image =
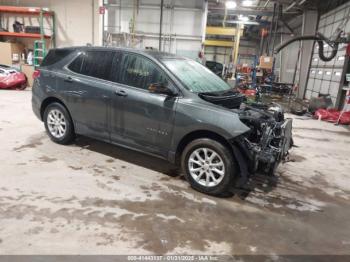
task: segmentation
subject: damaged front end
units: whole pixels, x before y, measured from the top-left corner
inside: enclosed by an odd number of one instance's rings
[[[278,165],[288,155],[288,151],[292,145],[292,119],[285,119],[283,110],[281,106],[275,103],[266,104],[262,103],[251,103],[249,104],[245,102],[245,97],[237,92],[230,90],[229,92],[221,93],[202,93],[198,96],[207,101],[227,108],[238,115],[241,121],[251,130],[235,138],[232,142],[233,149],[236,157],[239,163],[243,180],[247,180],[249,175],[258,173],[273,176]]]
[[[283,109],[277,104],[268,105],[262,104],[253,104],[250,105],[242,104],[240,108],[231,110],[238,114],[241,121],[250,128],[250,131],[236,138],[234,142],[239,148],[246,158],[248,163],[247,167],[250,174],[260,173],[273,176],[279,163],[287,157],[288,151],[292,145],[292,119],[285,119]]]

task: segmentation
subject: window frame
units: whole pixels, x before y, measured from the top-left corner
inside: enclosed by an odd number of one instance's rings
[[[112,81],[94,77],[87,75],[86,75],[72,71],[69,67],[79,56],[89,51],[95,51],[93,50],[81,50],[76,53],[72,58],[64,67],[64,69],[70,73],[79,77],[86,77],[91,79],[89,80],[92,80],[97,81],[95,80],[101,81],[115,85],[121,86],[127,88],[129,88],[147,93],[147,94],[158,95],[167,97],[167,95],[163,94],[151,93],[148,89],[144,89],[132,86],[125,84],[119,82],[121,71],[120,69],[117,70],[117,74],[116,81]],[[168,79],[168,80],[171,85],[171,89],[177,93],[176,97],[183,97],[183,95],[182,90],[181,90],[168,72],[159,66],[159,64],[154,61],[145,55],[144,55],[140,53],[122,50],[114,49],[107,50],[105,49],[96,49],[96,51],[111,51],[115,53],[119,53],[121,57],[121,62],[122,64],[125,54],[130,54],[143,57],[144,58],[148,60],[155,65],[156,68],[165,74]]]
[[[82,77],[86,77],[91,80],[97,81],[101,81],[110,83],[114,84],[118,84],[118,82],[113,81],[105,79],[87,75],[82,74],[74,71],[69,68],[70,65],[80,56],[84,54],[86,54],[86,52],[93,51],[104,52],[108,52],[106,51],[112,52],[116,54],[119,53],[121,56],[122,54],[123,53],[119,50],[115,50],[111,49],[112,50],[99,49],[95,49],[97,50],[87,50],[79,51],[63,68],[70,73],[77,76]],[[118,73],[119,75],[119,72]]]
[[[105,81],[111,83],[117,83],[117,82],[101,78],[84,74],[80,73],[74,71],[69,68],[72,64],[77,59],[88,52],[112,52],[114,53],[113,58],[119,53],[120,57],[122,54],[123,53],[119,50],[115,50],[111,49],[110,50],[106,49],[95,49],[97,50],[92,49],[90,50],[79,51],[69,62],[69,63],[64,66],[65,69],[71,73],[81,76],[87,77],[96,80]],[[83,66],[84,61],[83,59],[81,66]],[[118,69],[117,75],[119,75],[119,71]],[[111,70],[110,74],[113,72]],[[114,68],[110,69],[112,70]]]
[[[169,74],[164,69],[159,66],[160,65],[148,57],[140,53],[133,52],[127,51],[123,51],[121,52],[122,56],[122,62],[123,64],[124,57],[125,55],[129,55],[129,54],[141,57],[147,60],[151,63],[161,72],[165,75],[167,79],[169,84],[171,85],[170,89],[171,89],[177,93],[176,97],[181,97],[183,96],[181,90],[173,80]],[[121,75],[122,70],[118,70],[118,82],[113,82],[124,87],[129,88],[147,93],[147,94],[158,95],[167,97],[168,96],[164,94],[152,93],[147,89],[145,89],[125,84],[119,82],[120,78],[120,73]]]

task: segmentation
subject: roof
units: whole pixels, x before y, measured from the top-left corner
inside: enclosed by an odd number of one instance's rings
[[[123,47],[112,47],[92,46],[75,46],[71,47],[68,47],[58,48],[55,50],[68,50],[66,49],[86,51],[89,50],[115,50],[126,51],[143,54],[150,56],[157,60],[160,60],[168,58],[183,58],[183,57],[170,53],[165,52],[161,52],[157,50],[139,49]]]

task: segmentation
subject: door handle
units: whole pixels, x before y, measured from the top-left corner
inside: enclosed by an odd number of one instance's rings
[[[73,81],[72,77],[67,77],[67,79],[66,77],[64,81],[70,83],[74,82]]]
[[[123,90],[116,90],[115,93],[118,97],[119,96],[126,97],[127,95],[127,93]]]

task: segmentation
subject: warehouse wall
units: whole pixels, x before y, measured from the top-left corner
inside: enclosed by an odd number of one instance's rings
[[[98,8],[101,1],[97,0],[0,0],[1,5],[27,6],[30,7],[46,7],[54,11],[56,15],[56,42],[58,47],[77,45],[85,45],[89,43],[96,45],[102,45],[102,21],[98,12]],[[7,25],[12,32],[12,25],[15,19],[28,25],[38,25],[38,19],[34,17],[30,18],[18,15],[16,18],[13,14],[7,14],[2,17],[3,24]],[[46,32],[49,33],[49,24],[45,21]]]
[[[316,97],[320,94],[330,94],[334,105],[337,107],[342,103],[345,93],[342,89],[344,85],[344,81],[347,67],[346,48],[346,44],[341,44],[336,57],[332,60],[328,62],[324,62],[318,58],[318,45],[316,44],[314,48],[309,77],[306,91],[305,98],[309,99],[313,97]],[[318,31],[328,37],[330,37],[349,14],[350,7],[350,3],[347,3],[321,16],[318,27]],[[350,32],[350,22],[349,20],[345,27],[345,32]],[[325,44],[325,50],[327,51],[326,56],[329,56],[331,49]]]
[[[255,55],[259,54],[258,53],[258,44],[253,42],[246,41],[242,40],[244,41],[240,41],[239,52],[238,60],[238,64],[245,64],[252,65],[254,62]],[[214,61],[222,63],[227,65],[230,61],[230,57],[232,54],[232,49],[234,48],[208,46],[209,47],[205,47],[205,52],[206,60],[209,61]]]
[[[190,1],[180,0],[164,0],[163,19],[163,32],[162,51],[170,52],[196,59],[201,48],[202,25],[203,17],[203,0],[194,0]],[[138,35],[133,46],[141,48],[150,47],[158,49],[159,45],[160,0],[139,0],[139,7],[136,11],[135,33]],[[121,36],[124,32],[124,36],[131,32],[130,27],[133,16],[133,1],[121,0],[108,0],[108,12],[105,17],[105,31],[113,36],[114,40],[109,42],[108,44],[117,46],[124,45],[118,38],[124,38]]]
[[[291,44],[282,50],[276,57],[277,61],[276,62],[277,75],[280,75],[280,82],[293,83],[293,78],[296,70],[295,79],[295,83],[299,83],[299,67],[300,65],[298,59],[299,48],[300,44],[299,41]],[[302,16],[296,18],[289,22],[289,25],[293,28],[296,35],[300,35],[302,28]],[[288,40],[294,36],[285,33],[282,37],[278,36],[279,39],[276,39],[276,46]],[[283,32],[289,32],[287,28],[283,27]],[[294,69],[297,68],[297,70]]]

